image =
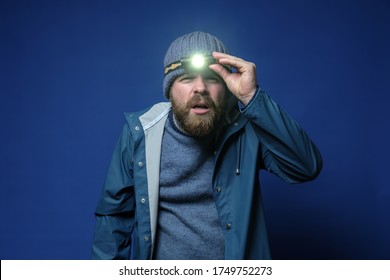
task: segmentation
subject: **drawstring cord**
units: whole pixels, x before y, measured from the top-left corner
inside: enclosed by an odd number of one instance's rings
[[[237,154],[237,160],[236,171],[236,175],[240,175],[241,155],[241,135],[239,135],[239,140]]]

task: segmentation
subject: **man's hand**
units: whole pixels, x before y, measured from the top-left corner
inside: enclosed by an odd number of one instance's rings
[[[217,60],[219,64],[213,64],[209,66],[209,68],[219,74],[225,82],[229,90],[245,105],[249,103],[256,91],[258,85],[256,75],[256,68],[255,64],[233,56],[222,53],[217,52],[213,52],[212,55]],[[238,71],[232,73],[226,70],[221,64],[234,67]]]

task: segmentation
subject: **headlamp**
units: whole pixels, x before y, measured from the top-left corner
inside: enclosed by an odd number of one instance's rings
[[[186,58],[184,58],[179,61],[174,62],[169,65],[165,68],[165,75],[166,75],[170,72],[176,69],[181,68],[185,69],[186,72],[199,71],[204,70],[202,69],[207,69],[209,65],[218,63],[216,59],[213,56],[209,55],[198,54],[194,54],[193,56]]]
[[[207,56],[200,54],[196,54],[189,58],[185,58],[181,60],[181,65],[182,63],[183,68],[188,69],[201,69],[206,67],[212,64],[216,64],[217,62],[213,57],[209,55]]]

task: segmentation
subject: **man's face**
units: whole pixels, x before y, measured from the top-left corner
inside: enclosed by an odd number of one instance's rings
[[[182,130],[188,135],[198,137],[210,134],[216,127],[222,115],[225,105],[225,98],[226,90],[225,85],[221,78],[211,70],[205,73],[201,73],[185,74],[176,78],[171,87],[170,92],[170,98],[175,119]]]

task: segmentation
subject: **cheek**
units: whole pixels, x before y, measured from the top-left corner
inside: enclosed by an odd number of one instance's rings
[[[211,96],[211,97],[218,106],[219,106],[224,103],[225,98],[226,96],[226,92],[224,88],[218,88],[216,91],[209,95]]]
[[[185,102],[186,97],[188,90],[186,86],[175,81],[171,87],[170,91],[170,95],[171,99],[175,99],[176,102],[181,103]]]
[[[183,91],[180,87],[176,86],[177,87],[172,87],[170,93],[171,100],[173,100],[177,103],[183,103],[185,98],[185,93],[184,95]]]

